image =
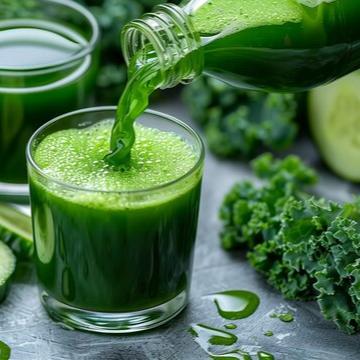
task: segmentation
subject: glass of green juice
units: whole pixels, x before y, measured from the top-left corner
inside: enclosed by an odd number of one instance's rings
[[[104,158],[109,152],[111,131],[116,113],[116,107],[100,107],[73,112],[59,117],[41,127],[31,138],[27,150],[27,154],[35,247],[35,259],[42,303],[53,319],[72,328],[105,333],[125,333],[145,330],[161,325],[180,313],[188,301],[194,246],[196,236],[204,158],[204,148],[200,137],[189,126],[170,116],[148,110],[137,121],[135,128],[136,138],[129,163],[119,168],[108,164]]]
[[[28,194],[25,152],[26,145],[30,137],[38,127],[58,115],[87,106],[91,100],[97,70],[98,56],[97,46],[99,35],[98,25],[94,17],[87,9],[75,2],[67,0],[1,0],[0,5],[0,157],[1,161],[0,172],[0,200],[26,201]]]

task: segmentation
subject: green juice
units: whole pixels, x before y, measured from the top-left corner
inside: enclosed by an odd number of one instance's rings
[[[45,181],[30,169],[30,182],[36,254],[35,258],[39,282],[46,294],[67,305],[89,311],[114,313],[133,312],[156,307],[186,292],[189,288],[199,205],[202,167],[186,177],[199,160],[192,147],[183,139],[174,133],[136,125],[136,138],[130,163],[119,170],[103,160],[108,151],[113,121],[105,120],[94,125],[79,129],[60,130],[44,137],[33,152],[34,161],[46,177],[55,181]],[[181,181],[168,185],[182,177]],[[64,188],[61,183],[68,184]]]
[[[45,122],[58,115],[83,106],[88,103],[94,83],[97,64],[96,56],[89,55],[77,60],[70,61],[71,58],[83,50],[88,44],[84,37],[74,31],[59,24],[55,25],[49,22],[33,20],[27,24],[22,21],[20,26],[17,20],[8,20],[0,23],[0,157],[1,161],[0,174],[0,183],[26,183],[26,171],[25,150],[27,141],[36,129]]]
[[[357,0],[213,0],[209,1],[191,1],[185,11],[189,11],[195,28],[203,39],[204,72],[236,86],[244,88],[283,91],[303,91],[336,79],[360,67],[360,29],[357,22],[360,17],[360,8]]]

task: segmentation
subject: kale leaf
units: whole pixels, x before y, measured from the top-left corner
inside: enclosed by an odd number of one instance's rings
[[[220,216],[224,225],[221,235],[222,246],[226,249],[241,248],[246,249],[250,264],[266,278],[269,284],[281,292],[286,299],[309,300],[316,299],[325,318],[333,321],[342,331],[351,334],[360,330],[360,198],[349,204],[341,205],[331,201],[316,198],[307,192],[307,187],[316,183],[316,175],[313,170],[304,165],[299,158],[292,156],[277,161],[270,154],[265,154],[252,162],[253,171],[263,182],[259,187],[247,181],[236,184],[226,197],[220,210]]]
[[[210,149],[219,156],[226,157],[237,157],[252,158],[262,150],[280,151],[289,147],[293,142],[299,130],[295,121],[298,111],[298,100],[296,96],[291,94],[270,94],[240,90],[214,79],[202,77],[184,89],[184,101],[195,121],[203,126]]]
[[[237,247],[246,247],[252,250],[256,244],[263,241],[263,239],[272,239],[278,232],[280,228],[280,219],[279,215],[287,202],[293,199],[297,199],[305,196],[303,190],[308,186],[315,184],[317,181],[317,177],[314,171],[304,165],[298,157],[294,156],[290,156],[281,161],[275,160],[271,154],[265,154],[252,162],[252,167],[256,175],[266,183],[259,188],[252,183],[247,181],[236,184],[226,197],[220,210],[220,216],[224,224],[224,229],[221,235],[222,244],[224,248],[229,249]]]

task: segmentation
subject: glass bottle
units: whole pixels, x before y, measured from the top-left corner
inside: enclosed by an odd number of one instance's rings
[[[137,69],[154,60],[159,64],[162,79],[160,87],[167,88],[190,81],[202,73],[212,76],[235,86],[250,89],[277,91],[303,91],[331,81],[360,68],[360,28],[358,24],[360,17],[360,8],[358,0],[190,0],[179,6],[171,4],[158,6],[153,13],[145,14],[142,18],[129,23],[125,28],[122,35],[123,53],[128,64],[136,63]]]

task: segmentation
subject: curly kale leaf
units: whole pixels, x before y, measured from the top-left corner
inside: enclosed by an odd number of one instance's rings
[[[314,287],[319,293],[317,299],[323,314],[326,319],[334,321],[338,327],[350,334],[360,330],[360,223],[350,218],[343,214],[334,220],[329,228],[322,236],[321,240],[326,250],[321,258],[319,269],[316,270],[314,274],[316,281]]]
[[[295,121],[298,105],[296,95],[286,94],[266,94],[239,90],[214,79],[202,77],[184,90],[184,100],[188,107],[193,118],[203,126],[210,149],[216,154],[223,157],[239,157],[251,158],[261,150],[266,149],[276,151],[285,149],[292,144],[297,134],[298,129]]]
[[[292,198],[299,198],[303,196],[303,191],[307,186],[315,184],[317,180],[316,174],[311,169],[304,165],[298,157],[294,156],[290,156],[282,160],[275,160],[271,154],[264,154],[252,162],[252,167],[255,173],[262,179],[267,179],[267,182],[262,186],[258,187],[249,182],[243,182],[235,185],[226,197],[220,210],[220,216],[224,224],[224,228],[221,234],[221,239],[223,247],[228,250],[237,247],[246,247],[251,249],[264,239],[271,239],[280,229],[280,219],[279,215],[287,202]]]
[[[316,175],[297,158],[292,156],[280,161],[269,155],[264,155],[253,162],[253,169],[257,176],[265,182],[260,186],[254,186],[250,181],[236,184],[226,197],[220,211],[220,215],[224,225],[221,237],[223,247],[227,249],[238,247],[246,247],[248,258],[252,266],[263,275],[270,284],[281,292],[285,298],[301,300],[316,299],[325,318],[334,322],[340,329],[350,334],[360,330],[360,198],[349,204],[341,205],[327,200],[314,198],[304,192],[306,187],[316,182]]]
[[[339,205],[323,200],[316,200],[312,198],[301,200],[289,198],[282,209],[279,214],[279,230],[275,237],[269,240],[265,240],[255,247],[248,255],[249,260],[253,267],[265,275],[269,283],[281,292],[286,298],[291,299],[309,300],[315,298],[316,292],[313,286],[315,282],[313,272],[317,269],[319,256],[325,250],[318,242],[318,238],[338,214],[340,210]]]

